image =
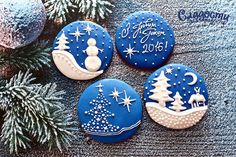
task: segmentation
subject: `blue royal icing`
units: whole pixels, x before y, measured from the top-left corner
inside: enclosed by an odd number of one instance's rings
[[[112,39],[108,33],[100,26],[92,22],[84,21],[78,21],[67,25],[59,32],[55,40],[53,45],[54,51],[54,55],[63,53],[70,63],[69,65],[76,65],[73,67],[82,73],[89,75],[95,74],[97,72],[103,73],[103,71],[107,69],[112,59],[113,53],[113,43]],[[58,56],[54,57],[54,61],[60,70],[60,63],[57,64],[56,62],[61,62],[61,60],[56,60]],[[66,73],[65,70],[61,73]],[[75,60],[74,62],[71,60]]]
[[[151,118],[155,121],[167,127],[175,129],[180,129],[189,127],[193,125],[201,119],[207,109],[208,101],[208,93],[203,78],[196,72],[190,68],[180,64],[169,64],[155,71],[147,80],[144,87],[144,98],[146,103],[146,107]],[[159,119],[162,117],[167,117],[166,121]]]
[[[125,83],[121,81],[112,79],[106,79],[97,82],[88,87],[83,93],[80,98],[78,105],[78,113],[80,122],[82,126],[86,133],[90,134],[94,139],[100,142],[109,143],[113,143],[122,141],[128,138],[133,135],[136,131],[141,122],[142,114],[142,110],[141,99],[139,95],[132,87]]]
[[[172,29],[166,21],[158,14],[154,12],[146,11],[140,11],[142,12],[137,12],[130,15],[125,19],[123,21],[117,30],[116,35],[116,47],[120,55],[124,61],[128,63],[128,64],[137,68],[146,69],[151,69],[159,67],[166,62],[169,58],[173,50],[175,43],[174,33]]]

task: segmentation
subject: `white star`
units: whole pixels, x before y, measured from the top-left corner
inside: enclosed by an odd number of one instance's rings
[[[118,102],[118,97],[121,95],[118,95],[122,93],[123,92],[118,92],[116,89],[115,87],[113,92],[112,90],[112,94],[109,95],[114,97],[112,98],[115,98],[116,102]]]
[[[99,49],[100,53],[103,53],[104,51],[104,49]]]
[[[123,104],[123,106],[127,106],[128,112],[130,112],[130,106],[128,106],[132,104],[130,103],[137,100],[135,99],[130,99],[130,95],[128,98],[125,90],[124,92],[125,96],[124,100],[122,97],[123,102],[122,102],[118,104]]]
[[[92,30],[93,32],[93,30],[89,25],[89,23],[85,29],[84,29],[88,34],[89,36]]]
[[[166,68],[166,74],[172,74],[173,68]]]
[[[101,83],[100,84],[96,86],[99,90],[99,92],[103,92],[102,88],[103,86]]]
[[[80,37],[85,34],[80,32],[78,26],[77,29],[74,33],[70,33],[70,35],[74,35],[76,38],[77,43],[79,38]]]
[[[135,50],[134,51],[134,46],[132,49],[130,44],[129,43],[129,49],[128,47],[125,51],[124,49],[124,52],[127,53],[128,56],[129,54],[130,60],[133,54],[134,56],[134,53],[139,53],[139,51]]]

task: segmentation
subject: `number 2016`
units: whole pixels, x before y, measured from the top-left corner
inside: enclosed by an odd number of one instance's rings
[[[160,42],[157,41],[156,45],[152,44],[147,44],[143,45],[143,47],[144,51],[141,53],[147,53],[155,51],[162,51],[163,49],[168,47],[168,41],[164,42],[166,43]]]

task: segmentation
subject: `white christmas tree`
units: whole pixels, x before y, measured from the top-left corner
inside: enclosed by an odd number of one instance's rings
[[[160,73],[159,77],[153,79],[158,82],[155,83],[151,85],[155,87],[155,88],[149,91],[153,93],[153,94],[148,97],[153,100],[158,101],[159,105],[163,107],[167,106],[166,105],[166,101],[167,102],[175,100],[168,95],[172,94],[173,93],[166,88],[171,87],[171,85],[167,83],[170,79],[169,79],[165,76],[164,71],[160,71],[162,72]]]
[[[179,112],[182,110],[186,109],[187,108],[181,105],[185,104],[183,103],[181,95],[180,96],[179,92],[176,92],[176,95],[174,97],[175,101],[171,103],[173,106],[168,107],[174,110],[174,111]]]
[[[65,44],[68,44],[70,42],[66,41],[69,39],[66,37],[64,32],[63,32],[60,37],[59,37],[57,42],[55,42],[59,45],[56,47],[55,48],[55,49],[63,51],[69,49],[70,47]]]
[[[90,116],[92,117],[90,121],[87,123],[82,124],[82,126],[86,132],[90,132],[91,134],[96,133],[108,133],[115,132],[119,130],[119,126],[115,126],[109,123],[108,120],[110,117],[114,117],[115,115],[106,109],[106,106],[111,105],[111,104],[105,97],[103,93],[102,86],[100,83],[97,87],[99,92],[97,98],[91,101],[90,104],[90,105],[94,106],[93,108],[88,111],[85,111],[85,114]]]

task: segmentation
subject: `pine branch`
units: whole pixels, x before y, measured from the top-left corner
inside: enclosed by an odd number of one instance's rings
[[[46,2],[44,3],[47,10],[47,12],[49,19],[54,20],[54,22],[56,22],[63,23],[67,21],[67,14],[68,16],[70,9],[73,13],[76,7],[72,2],[71,0],[46,0]]]
[[[48,41],[36,41],[36,42],[28,46],[14,50],[13,51],[12,53],[8,55],[9,54],[0,53],[0,65],[10,64],[20,69],[21,70],[26,70],[28,69],[33,70],[37,70],[41,69],[45,65],[49,67],[50,65],[51,57],[49,52],[51,51],[51,48],[48,47]]]
[[[22,148],[26,149],[30,147],[30,146],[29,142],[31,141],[25,134],[26,130],[24,126],[23,118],[18,116],[21,114],[22,110],[19,109],[21,108],[16,107],[6,112],[6,114],[4,119],[4,123],[2,127],[1,137],[1,141],[4,142],[4,145],[8,145],[9,148],[11,153],[16,152],[17,154],[19,147]]]
[[[75,2],[78,6],[79,12],[83,14],[89,19],[96,19],[98,21],[102,19],[106,19],[104,18],[108,16],[108,15],[112,13],[112,11],[111,9],[115,6],[108,1],[104,0],[74,0]]]
[[[0,108],[7,112],[6,113],[2,130],[1,134],[1,139],[9,148],[11,153],[18,153],[20,147],[21,148],[26,149],[30,147],[30,143],[31,141],[30,137],[34,137],[40,144],[48,144],[50,150],[53,146],[57,146],[61,150],[69,144],[71,140],[72,134],[68,129],[73,123],[71,116],[66,110],[64,106],[61,102],[63,93],[65,92],[56,90],[56,84],[48,84],[44,86],[39,84],[31,84],[34,79],[28,71],[24,74],[20,72],[19,74],[13,77],[10,81],[6,82],[5,86],[1,87],[0,94]]]

